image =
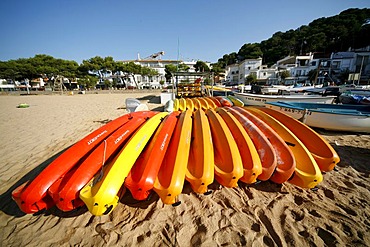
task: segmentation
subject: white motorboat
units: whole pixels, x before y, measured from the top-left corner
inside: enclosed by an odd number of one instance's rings
[[[366,105],[333,104],[304,103],[292,102],[272,102],[266,104],[266,107],[282,112],[296,119],[298,119],[307,125],[313,127],[321,128],[329,130],[359,132],[365,132],[370,133],[370,106]]]
[[[304,95],[306,94],[298,95],[266,95],[260,94],[242,93],[238,93],[234,92],[234,96],[241,100],[246,105],[263,105],[270,102],[284,101],[291,102],[301,102],[322,103],[329,104],[333,103],[336,97],[337,96],[332,96],[310,95]]]

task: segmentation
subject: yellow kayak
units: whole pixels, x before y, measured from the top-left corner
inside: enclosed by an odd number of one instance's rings
[[[200,97],[198,98],[197,98],[201,105],[201,108],[204,110],[206,110],[210,108],[208,103],[204,98]]]
[[[198,109],[200,110],[195,111],[193,115],[192,140],[190,150],[189,157],[186,174],[186,179],[190,184],[194,192],[199,193],[203,193],[207,192],[209,186],[214,180],[214,155],[213,146],[209,123],[207,117],[202,109]]]
[[[203,99],[207,101],[209,108],[215,109],[216,107],[217,109],[217,106],[213,100],[212,100],[208,97],[204,97]]]
[[[181,193],[183,188],[187,166],[191,142],[192,122],[192,111],[188,110],[182,112],[176,126],[164,158],[156,180],[154,184],[154,190],[159,196],[164,204],[175,204],[177,197]]]
[[[239,150],[243,163],[244,175],[239,179],[243,182],[249,184],[255,183],[257,181],[257,177],[262,173],[262,167],[261,160],[259,156],[258,152],[253,142],[248,134],[239,121],[229,112],[228,113],[228,108],[222,107],[224,108],[217,108],[216,112],[221,115],[221,116],[229,128],[235,140]]]
[[[108,164],[103,176],[97,181],[92,181],[80,191],[80,198],[86,205],[88,209],[92,214],[97,216],[110,213],[115,207],[118,204],[119,198],[118,194],[123,184],[125,179],[136,160],[161,122],[168,113],[166,112],[161,112],[148,119],[134,134],[115,158],[110,164]]]
[[[186,99],[184,98],[180,98],[179,101],[179,111],[185,111],[187,107]]]
[[[174,99],[173,110],[174,111],[178,111],[180,106],[180,102],[179,99]]]
[[[242,159],[240,155],[238,147],[227,125],[220,115],[216,113],[214,109],[208,109],[206,112],[210,125],[211,129],[212,139],[214,147],[215,175],[216,180],[222,185],[226,187],[237,187],[238,180],[242,177],[244,172],[243,168]]]
[[[315,131],[306,125],[299,121],[281,112],[265,107],[261,107],[260,110],[265,112],[275,118],[295,134],[302,142],[311,153],[318,165],[321,171],[327,172],[333,170],[335,166],[340,160],[339,156],[332,146],[320,135]]]
[[[244,105],[244,103],[239,99],[231,95],[228,95],[227,97],[233,104],[235,106],[243,107]]]
[[[186,109],[193,111],[194,109],[194,103],[191,99],[187,98],[186,101]]]
[[[294,155],[296,162],[296,167],[292,177],[289,182],[300,187],[305,188],[313,188],[323,180],[322,174],[316,162],[311,154],[304,144],[286,127],[274,118],[266,113],[253,107],[248,107],[247,110],[254,114],[269,125],[288,145],[292,151]]]
[[[254,125],[258,127],[263,134],[268,140],[271,144],[275,152],[276,162],[276,167],[270,167],[270,171],[269,180],[281,184],[289,180],[293,174],[296,166],[296,162],[293,153],[289,147],[285,142],[269,125],[252,113],[248,111],[244,108],[236,107],[231,108],[235,109],[249,119]],[[268,169],[264,169],[264,172],[268,173]]]
[[[194,104],[194,110],[197,110],[202,108],[200,101],[196,98],[193,98],[191,99]]]

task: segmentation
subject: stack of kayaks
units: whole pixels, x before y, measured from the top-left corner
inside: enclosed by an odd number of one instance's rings
[[[322,172],[331,171],[340,160],[334,149],[316,132],[302,123],[280,112],[262,107],[245,107],[232,96],[218,97],[184,98],[174,100],[174,112],[165,112],[145,111],[129,113],[108,123],[77,142],[63,153],[31,181],[26,182],[13,191],[12,196],[22,211],[26,213],[33,213],[56,206],[63,211],[69,211],[85,205],[92,214],[97,215],[108,214],[115,208],[127,188],[136,200],[146,200],[153,191],[158,194],[163,204],[177,204],[186,180],[195,193],[209,193],[208,186],[216,181],[221,185],[227,187],[237,187],[239,181],[248,184],[267,180],[281,184],[287,182],[303,188],[315,188],[323,179]]]

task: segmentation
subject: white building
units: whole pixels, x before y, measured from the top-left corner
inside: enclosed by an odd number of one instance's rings
[[[157,71],[158,75],[152,76],[143,76],[138,74],[134,75],[137,84],[143,87],[158,88],[162,87],[161,83],[162,81],[166,87],[165,69],[166,65],[173,64],[171,65],[186,64],[189,68],[189,72],[195,72],[195,67],[194,67],[197,62],[196,60],[187,61],[169,60],[162,60],[161,57],[153,57],[154,53],[153,55],[147,58],[141,59],[139,55],[136,60],[125,60],[121,62],[126,63],[132,62],[143,67],[147,67],[156,71]],[[210,62],[205,62],[209,68],[210,66]]]
[[[254,74],[257,76],[257,80],[260,79],[264,79],[268,78],[268,74],[270,74],[270,70],[268,73],[267,71],[260,73],[260,70],[263,69],[262,64],[262,58],[258,58],[256,59],[246,59],[244,60],[240,63],[227,66],[226,65],[225,74],[226,81],[227,83],[236,84],[244,84],[246,79],[250,74]],[[260,76],[264,77],[266,78],[260,78],[262,77]]]

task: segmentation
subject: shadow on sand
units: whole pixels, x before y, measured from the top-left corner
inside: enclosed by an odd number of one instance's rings
[[[16,203],[13,200],[11,194],[13,190],[14,190],[21,185],[30,180],[32,180],[43,171],[46,167],[66,150],[69,148],[66,148],[43,162],[25,175],[12,186],[4,193],[0,196],[0,210],[9,215],[15,216],[16,217],[20,217],[25,215],[18,207]]]

